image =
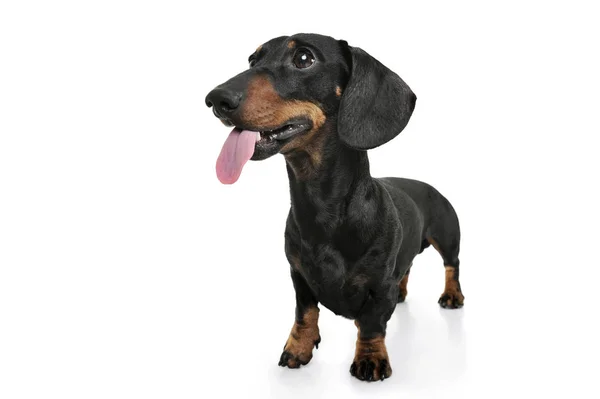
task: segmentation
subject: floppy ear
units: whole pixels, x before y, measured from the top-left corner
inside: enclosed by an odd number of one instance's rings
[[[363,50],[359,48],[349,46],[342,42],[348,49],[352,63],[349,81],[342,96],[338,118],[338,133],[341,140],[346,145],[355,149],[366,150],[379,146],[386,143],[398,135],[406,126],[413,112],[416,101],[416,96],[401,78]]]

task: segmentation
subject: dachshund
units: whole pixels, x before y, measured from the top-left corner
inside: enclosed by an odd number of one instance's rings
[[[297,368],[308,363],[321,339],[318,325],[319,303],[337,315],[354,320],[358,331],[354,358],[350,368],[351,375],[363,381],[383,380],[391,376],[392,370],[385,344],[386,326],[397,304],[405,300],[410,269],[415,256],[431,245],[440,253],[445,267],[445,288],[438,302],[441,307],[452,309],[463,307],[464,299],[459,281],[459,250],[460,232],[458,218],[449,201],[430,185],[419,181],[395,177],[373,178],[370,173],[367,150],[383,145],[398,135],[407,125],[415,107],[417,97],[400,77],[362,49],[348,45],[346,41],[315,34],[299,34],[275,38],[258,47],[249,58],[249,69],[213,89],[206,97],[205,103],[225,125],[233,128],[225,142],[216,163],[217,178],[224,184],[236,183],[247,160],[263,160],[279,153],[285,157],[291,202],[285,230],[285,249],[296,297],[295,320],[279,361],[280,366]]]

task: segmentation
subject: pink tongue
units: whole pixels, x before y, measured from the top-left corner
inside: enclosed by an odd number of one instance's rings
[[[246,162],[252,157],[258,136],[258,133],[253,131],[233,129],[224,144],[216,163],[216,170],[219,181],[224,184],[234,184],[238,179]]]

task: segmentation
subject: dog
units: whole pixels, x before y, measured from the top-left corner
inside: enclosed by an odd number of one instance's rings
[[[363,50],[331,37],[313,34],[276,37],[258,47],[249,58],[249,69],[218,86],[206,96],[206,104],[226,126],[234,127],[224,144],[216,164],[217,176],[222,183],[231,184],[237,181],[247,160],[263,160],[279,153],[284,155],[289,180],[291,203],[285,231],[285,249],[296,297],[295,320],[279,361],[279,366],[297,368],[308,363],[321,340],[318,324],[319,304],[344,317],[354,320],[358,330],[354,359],[350,368],[351,375],[363,381],[383,380],[391,376],[392,370],[385,344],[386,326],[397,304],[405,300],[410,269],[415,256],[431,245],[441,254],[445,268],[445,289],[438,301],[443,308],[455,309],[463,306],[464,298],[459,281],[459,261],[460,229],[457,215],[449,201],[430,185],[419,181],[400,178],[373,178],[370,174],[367,150],[383,145],[398,135],[407,125],[415,107],[417,97],[400,77]]]

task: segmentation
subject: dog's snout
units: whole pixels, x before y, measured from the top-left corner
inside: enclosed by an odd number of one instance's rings
[[[208,94],[205,100],[207,107],[213,107],[214,112],[218,115],[222,116],[226,116],[232,113],[239,107],[242,97],[242,93],[222,88],[216,88]]]

